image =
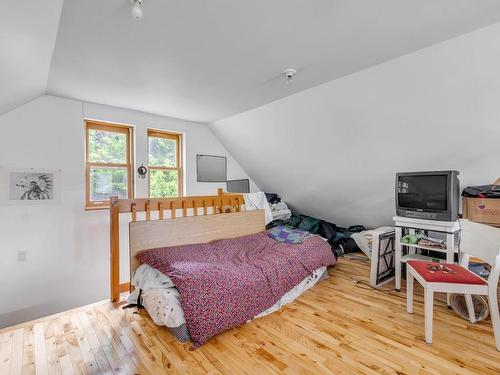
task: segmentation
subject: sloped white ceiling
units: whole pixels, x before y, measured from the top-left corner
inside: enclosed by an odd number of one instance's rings
[[[47,88],[47,82],[49,70],[57,33],[63,0],[14,0],[12,1],[2,1],[0,8],[0,114],[7,112],[45,93]]]
[[[129,0],[65,0],[48,86],[50,94],[134,109],[201,122],[210,122],[253,108],[314,86],[481,27],[500,21],[500,0],[309,0],[144,0],[144,19],[139,22],[131,19]],[[297,68],[299,72],[294,85],[287,85],[278,76],[287,67]],[[38,54],[30,54],[30,66],[38,63]],[[17,70],[27,74],[28,68]]]
[[[424,47],[490,24],[500,21],[500,1],[496,0],[316,0],[312,1],[294,0],[144,0],[144,19],[138,23],[131,18],[129,0],[64,0],[29,0],[3,1],[0,17],[0,114],[45,93],[134,109],[201,122],[210,122],[233,115]],[[300,71],[293,85],[287,85],[279,76],[286,67],[295,67]]]
[[[215,123],[211,126],[218,137],[256,184],[265,191],[278,193],[298,211],[343,225],[363,224],[372,227],[390,224],[395,213],[394,190],[396,171],[459,170],[462,186],[493,183],[500,175],[499,161],[500,117],[500,24],[491,26],[427,48],[363,71],[310,89],[258,108]]]

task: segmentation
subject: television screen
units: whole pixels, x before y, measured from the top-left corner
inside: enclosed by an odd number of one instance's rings
[[[224,157],[207,155],[203,155],[197,154],[197,182],[227,182],[227,175],[226,158]]]
[[[238,193],[250,193],[249,180],[247,179],[242,179],[238,180],[228,180],[227,183],[227,192]]]
[[[400,208],[419,210],[430,210],[443,211],[447,210],[447,175],[415,175],[413,176],[399,176],[397,191],[398,204]]]

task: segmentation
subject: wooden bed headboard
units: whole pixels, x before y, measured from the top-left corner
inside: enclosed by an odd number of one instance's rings
[[[210,242],[215,240],[238,237],[261,232],[265,229],[264,210],[259,210],[255,211],[248,211],[228,213],[223,215],[194,216],[160,220],[131,222],[129,226],[130,260],[130,273],[131,277],[140,264],[136,257],[137,254],[145,250],[163,247]]]
[[[110,197],[110,255],[111,301],[118,301],[120,293],[129,290],[129,285],[120,283],[119,277],[120,263],[120,236],[119,232],[120,214],[124,213],[132,215],[129,227],[130,267],[132,273],[138,266],[135,256],[138,252],[147,249],[168,246],[206,242],[219,239],[236,237],[259,232],[265,229],[263,211],[243,211],[244,199],[242,194],[225,193],[219,188],[218,195],[169,198],[150,198],[128,199],[124,200],[117,197]],[[138,221],[138,213],[144,213],[145,220]]]

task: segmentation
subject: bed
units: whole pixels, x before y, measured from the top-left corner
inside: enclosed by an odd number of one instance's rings
[[[117,281],[119,250],[119,213],[131,213],[132,221],[129,226],[130,266],[132,282],[129,287],[131,292],[131,301],[137,298],[138,291],[134,291],[134,284],[142,288],[142,302],[155,323],[166,326],[181,341],[192,341],[194,347],[198,347],[214,336],[226,330],[275,311],[314,285],[326,275],[326,267],[336,262],[329,246],[318,236],[308,238],[298,245],[284,244],[271,239],[265,232],[263,211],[244,211],[243,198],[240,194],[224,194],[220,191],[217,196],[176,198],[153,200],[111,200],[111,258],[112,294],[124,289]],[[138,221],[138,212],[144,212],[146,220]],[[154,207],[158,212],[153,216]]]
[[[133,284],[136,289],[128,295],[127,300],[131,306],[135,306],[139,301],[156,325],[166,327],[170,332],[174,336],[181,342],[187,342],[192,340],[188,330],[179,292],[170,278],[154,268],[146,264],[141,264],[134,274]],[[311,288],[318,282],[327,277],[327,267],[323,266],[314,271],[286,293],[276,302],[270,307],[251,317],[248,321],[262,317],[277,311],[287,304],[299,297],[302,293]]]

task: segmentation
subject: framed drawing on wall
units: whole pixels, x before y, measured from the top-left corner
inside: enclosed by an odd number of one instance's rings
[[[0,167],[0,204],[51,204],[60,202],[60,170],[26,168],[4,167]]]

